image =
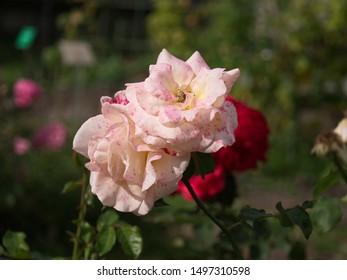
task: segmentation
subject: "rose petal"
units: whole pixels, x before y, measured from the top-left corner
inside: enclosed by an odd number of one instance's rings
[[[195,52],[194,52],[192,56],[186,61],[191,67],[193,71],[196,75],[200,72],[201,69],[210,69],[210,68],[206,63],[204,59],[202,58],[201,54],[197,51]]]
[[[147,159],[145,172],[144,177],[145,177],[143,183],[142,187],[142,191],[146,191],[156,183],[157,179],[155,170],[152,163],[159,159],[161,159],[161,156],[157,154],[152,153],[148,153]]]
[[[91,118],[86,121],[80,128],[77,132],[73,140],[73,150],[74,150],[79,153],[88,158],[88,144],[91,139],[99,137],[103,137],[107,131],[109,127],[109,123],[102,115],[98,115],[96,116]]]
[[[225,83],[227,89],[226,90],[227,94],[228,93],[230,92],[233,85],[236,81],[240,75],[240,71],[237,67],[236,69],[231,70],[223,73],[223,79]]]
[[[191,83],[192,92],[196,99],[196,107],[205,106],[212,106],[219,97],[223,97],[223,95],[225,99],[226,93],[226,87],[222,78],[223,69],[217,68],[212,70],[202,69],[197,76]]]
[[[157,60],[157,64],[159,64],[163,63],[171,65],[172,69],[172,75],[174,80],[180,87],[185,88],[187,87],[194,76],[194,74],[189,64],[177,58],[171,54],[165,49],[163,49],[161,53],[159,55]]]
[[[172,125],[176,125],[180,122],[182,118],[182,114],[180,110],[176,109],[178,108],[174,106],[165,106],[164,108],[163,106],[159,112],[159,121],[163,124]]]
[[[153,161],[153,166],[156,171],[156,178],[157,182],[166,182],[179,181],[181,178],[184,171],[188,165],[189,163],[190,157],[190,153],[181,153],[180,155],[174,156],[164,153],[161,156],[160,161]]]
[[[209,153],[217,152],[220,148],[232,145],[235,141],[234,132],[237,126],[237,121],[236,110],[234,106],[231,102],[225,102],[220,109],[221,112],[215,115],[211,125],[205,129],[203,134],[200,148],[202,152]]]
[[[144,85],[145,89],[152,95],[161,100],[166,101],[174,101],[175,99],[172,93],[177,90],[178,86],[173,77],[172,70],[172,66],[167,64],[159,64],[155,65],[150,65],[150,76],[145,80]]]
[[[112,178],[100,172],[91,172],[90,180],[90,184],[92,188],[92,193],[94,193],[103,204],[110,207],[113,207],[117,210],[123,212],[133,212],[138,209],[142,202],[141,198],[135,196],[128,191],[127,190],[127,186],[124,180],[125,185],[120,185],[116,184]]]

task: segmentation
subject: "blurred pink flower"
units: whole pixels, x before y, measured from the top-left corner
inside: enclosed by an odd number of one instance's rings
[[[34,147],[39,149],[42,148],[47,148],[52,150],[56,150],[62,147],[64,144],[66,140],[67,136],[67,131],[64,125],[60,123],[53,123],[47,125],[36,131],[33,137],[33,143]]]
[[[18,79],[13,88],[14,96],[14,102],[17,107],[22,108],[29,107],[35,101],[39,98],[42,92],[42,90],[38,84],[34,81],[29,79],[23,79]]]
[[[225,178],[222,166],[220,165],[216,165],[214,172],[206,175],[204,180],[200,175],[192,176],[189,180],[190,183],[198,197],[202,200],[209,201],[217,195],[224,189],[225,185]],[[193,199],[188,190],[185,186],[183,182],[180,181],[178,184],[179,186],[178,191],[188,200],[193,200]]]
[[[30,149],[31,148],[31,144],[29,140],[27,138],[19,137],[21,136],[16,136],[13,141],[13,143],[14,153],[17,155],[23,155],[27,153]]]

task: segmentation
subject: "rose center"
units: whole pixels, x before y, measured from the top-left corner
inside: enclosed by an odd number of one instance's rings
[[[176,98],[176,102],[180,103],[184,103],[188,97],[186,96],[191,94],[191,90],[190,87],[187,87],[187,88],[183,90],[180,88],[178,88],[176,94],[175,93]]]
[[[177,102],[180,103],[184,103],[186,99],[186,94],[183,90],[179,89],[178,89],[176,94]]]

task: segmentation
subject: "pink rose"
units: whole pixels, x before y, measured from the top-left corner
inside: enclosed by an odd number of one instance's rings
[[[73,149],[91,160],[85,166],[91,171],[90,182],[93,192],[104,205],[112,207],[119,211],[126,212],[132,212],[139,215],[145,215],[153,206],[155,201],[175,191],[178,183],[189,162],[190,154],[186,153],[171,155],[163,150],[147,144],[135,135],[136,126],[129,118],[126,113],[127,103],[123,91],[116,93],[114,99],[107,97],[101,98],[102,108],[102,114],[92,117],[83,124],[76,134],[73,143]]]
[[[223,168],[219,165],[216,165],[214,172],[206,175],[204,180],[200,175],[194,176],[189,179],[190,183],[198,197],[203,200],[208,201],[215,197],[217,195],[224,189],[225,185],[225,177],[223,172]],[[179,187],[178,191],[188,200],[193,200],[193,199],[183,182],[179,182]]]
[[[236,110],[231,102],[224,102],[239,74],[239,69],[228,71],[220,68],[210,69],[197,51],[185,62],[171,55],[165,48],[160,54],[156,64],[150,66],[150,76],[142,83],[128,84],[125,93],[129,103],[127,107],[130,117],[137,127],[136,135],[142,138],[145,143],[160,148],[168,148],[172,150],[190,152],[198,151],[207,153],[214,152],[225,146],[231,145],[234,141],[234,131],[237,126]]]
[[[17,137],[14,138],[13,143],[14,153],[17,155],[23,155],[27,153],[30,149],[31,148],[31,144],[29,140],[25,138],[17,136]]]
[[[64,125],[60,123],[54,123],[46,125],[37,131],[36,131],[33,137],[33,144],[35,148],[47,148],[52,150],[56,150],[62,147],[65,143],[67,136],[67,131]]]
[[[17,107],[22,108],[29,107],[35,101],[39,98],[42,92],[41,88],[40,87],[35,81],[28,79],[18,79],[13,88],[14,96],[14,102]]]

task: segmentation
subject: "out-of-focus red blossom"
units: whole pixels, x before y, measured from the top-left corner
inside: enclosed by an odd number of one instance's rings
[[[194,190],[198,197],[202,200],[209,201],[222,191],[225,185],[225,178],[222,166],[220,165],[216,165],[214,172],[206,175],[204,180],[200,175],[196,176],[192,176],[189,181]],[[179,181],[178,186],[179,186],[178,191],[188,200],[193,200],[193,199],[183,182]]]
[[[14,153],[17,155],[23,155],[27,153],[30,149],[31,148],[31,144],[29,140],[27,138],[19,137],[21,136],[16,136],[13,141],[13,145]]]
[[[38,149],[45,148],[51,149],[52,150],[56,150],[62,147],[64,144],[66,140],[67,136],[67,131],[64,125],[60,123],[54,123],[46,125],[34,133],[33,138],[33,146]]]
[[[17,80],[17,81],[14,85],[13,89],[14,95],[14,101],[15,105],[19,108],[23,108],[31,106],[33,102],[37,100],[41,95],[42,94],[42,90],[40,86],[34,81],[29,79],[23,79],[25,78]]]
[[[225,172],[244,171],[257,167],[258,161],[266,161],[266,153],[269,147],[268,137],[269,135],[269,128],[266,120],[263,114],[258,110],[249,107],[243,103],[227,96],[226,102],[232,102],[236,108],[238,119],[238,126],[235,132],[235,143],[231,146],[222,148],[217,152],[212,154],[218,164],[221,164]]]

